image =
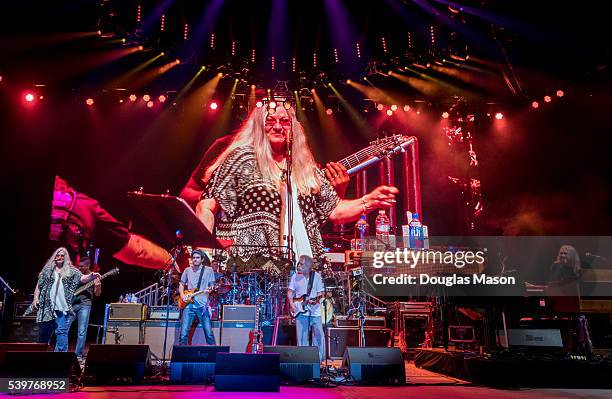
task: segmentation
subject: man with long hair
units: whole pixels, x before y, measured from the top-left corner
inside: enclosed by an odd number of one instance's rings
[[[60,247],[54,251],[39,274],[32,305],[37,309],[37,321],[40,325],[40,342],[48,343],[54,331],[56,336],[56,342],[55,351],[67,352],[68,348],[68,332],[69,328],[68,315],[73,312],[72,305],[73,294],[80,284],[89,282],[100,278],[100,273],[91,273],[86,276],[73,266],[66,248]]]
[[[302,126],[297,119],[293,108],[280,105],[274,107],[268,106],[255,109],[229,145],[204,173],[206,189],[196,207],[197,214],[211,232],[217,224],[217,237],[234,241],[233,253],[245,261],[253,257],[261,256],[274,258],[278,256],[278,248],[288,246],[289,216],[288,208],[292,208],[292,249],[297,258],[303,254],[315,259],[323,255],[323,245],[319,227],[327,220],[337,224],[350,222],[375,209],[391,207],[395,202],[395,194],[399,193],[395,187],[381,186],[359,199],[340,199],[323,172],[317,167]],[[291,187],[285,180],[289,147],[291,155]],[[215,220],[215,213],[220,210],[220,217]],[[287,192],[293,192],[291,203]]]

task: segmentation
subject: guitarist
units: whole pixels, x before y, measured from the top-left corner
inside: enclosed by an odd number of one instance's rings
[[[84,362],[83,354],[83,350],[86,342],[87,332],[91,310],[93,297],[99,297],[101,294],[101,280],[97,277],[94,281],[94,286],[84,291],[77,295],[73,296],[72,303],[72,308],[73,312],[68,314],[68,332],[76,318],[77,320],[77,340],[75,352],[80,363]],[[79,269],[84,276],[88,276],[92,273],[91,268],[91,262],[89,257],[81,257],[79,263]]]
[[[298,346],[309,346],[309,334],[312,329],[312,343],[319,348],[320,361],[324,361],[326,356],[324,331],[323,330],[321,312],[321,305],[318,299],[324,295],[324,287],[321,274],[312,270],[313,259],[305,255],[301,255],[297,267],[297,271],[291,278],[288,288],[287,296],[292,314],[300,313],[296,318],[296,333]],[[304,300],[297,305],[295,300],[300,298]]]
[[[211,318],[207,307],[209,294],[206,292],[194,296],[190,299],[185,290],[193,291],[203,291],[215,284],[215,274],[213,270],[210,266],[210,260],[203,250],[197,249],[192,252],[192,265],[184,270],[179,283],[179,293],[183,301],[187,302],[194,301],[186,306],[182,312],[182,317],[180,337],[179,341],[180,345],[187,345],[189,332],[195,317],[201,322],[207,345],[215,345],[215,339],[212,331]]]

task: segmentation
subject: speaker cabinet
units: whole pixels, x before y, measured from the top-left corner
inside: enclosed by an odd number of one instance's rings
[[[163,349],[164,343],[164,337],[166,330],[166,322],[161,320],[149,320],[144,322],[143,327],[144,344],[149,345],[151,356],[153,361],[161,361],[164,357]],[[180,333],[180,321],[173,320],[169,320],[166,339],[166,348],[165,359],[168,360],[172,357],[172,348],[178,341]]]
[[[352,378],[359,383],[369,385],[402,385],[406,383],[405,366],[404,360],[401,352],[399,348],[362,348],[348,347],[345,352],[343,359],[343,367],[347,367]]]
[[[170,381],[173,383],[190,383],[203,384],[207,382],[214,376],[217,353],[230,351],[228,346],[186,346],[176,345],[173,350],[172,359],[170,366]]]
[[[360,340],[358,328],[340,328],[330,327],[328,330],[328,340],[327,344],[328,346],[327,350],[328,356],[332,359],[342,359],[346,348],[350,346],[358,347]]]
[[[251,354],[243,353],[223,353],[221,352],[217,354],[215,373],[215,390],[220,391],[260,391],[279,392],[280,388],[280,354],[276,353]]]
[[[104,344],[123,345],[136,345],[144,343],[143,330],[141,321],[122,321],[110,320],[106,323]]]
[[[7,333],[7,337],[8,341],[13,342],[21,342],[26,343],[39,342],[40,329],[40,325],[36,322],[35,318],[32,319],[24,318],[14,320],[6,325],[8,330]]]
[[[392,330],[384,328],[364,328],[365,347],[387,347],[391,346],[392,342]]]
[[[67,378],[76,379],[81,373],[80,367],[74,352],[25,351],[19,352],[7,351],[4,355],[4,360],[0,365],[0,377],[7,378]]]
[[[320,364],[318,348],[314,346],[264,346],[264,353],[278,353],[280,356],[280,370],[282,382],[297,383],[303,383],[311,380],[320,378]]]
[[[6,352],[30,352],[34,351],[41,352],[47,351],[48,347],[47,343],[26,343],[8,342],[6,343],[0,343],[0,361],[1,363],[4,359]]]
[[[221,326],[221,345],[230,347],[230,352],[245,353],[249,339],[249,332],[253,330],[255,326],[255,318],[256,306],[252,305],[224,305]]]
[[[150,369],[150,353],[148,345],[91,345],[88,354],[86,361],[84,375],[84,380],[89,384],[94,385],[117,384],[130,384],[142,381],[145,375]]]

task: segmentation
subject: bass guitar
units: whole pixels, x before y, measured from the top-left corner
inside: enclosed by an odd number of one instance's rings
[[[95,282],[95,280],[93,280],[81,286],[75,291],[73,295],[72,301],[73,305],[78,299],[77,296],[83,292],[94,286]],[[119,274],[120,270],[116,267],[100,276],[100,280],[102,280],[106,278],[114,275]]]

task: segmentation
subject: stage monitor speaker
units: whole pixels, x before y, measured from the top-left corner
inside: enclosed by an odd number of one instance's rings
[[[144,344],[143,329],[142,322],[138,321],[116,321],[110,320],[106,322],[105,335],[105,339],[104,343],[108,344],[117,345],[123,344],[130,345]]]
[[[357,328],[340,328],[330,327],[328,330],[327,354],[332,359],[342,359],[346,348],[350,346],[358,347],[360,342],[359,329]]]
[[[402,385],[406,383],[405,365],[400,348],[368,348],[348,347],[345,352],[343,360],[343,366],[348,368],[350,374],[354,380],[360,383],[370,385]]]
[[[36,351],[29,351],[17,352],[7,351],[0,366],[0,377],[7,378],[65,378],[76,379],[81,373],[80,367],[74,352],[58,352]]]
[[[170,368],[170,381],[173,383],[193,383],[202,384],[207,382],[214,376],[215,372],[216,357],[218,352],[229,352],[229,346],[186,346],[176,345],[173,350]]]
[[[145,375],[150,369],[150,353],[148,345],[99,345],[95,344],[90,346],[85,366],[84,377],[85,382],[92,385],[117,384],[129,384],[142,381]]]
[[[264,346],[264,353],[279,353],[280,357],[280,366],[281,378],[284,382],[297,383],[303,383],[315,379],[320,379],[320,364],[318,347],[312,346]]]
[[[221,352],[217,354],[217,360],[215,370],[215,390],[220,391],[261,391],[278,392],[280,389],[280,354],[276,353],[251,354],[245,353],[223,353]]]
[[[6,352],[29,352],[36,351],[40,352],[47,351],[48,347],[47,343],[34,343],[12,342],[8,342],[4,343],[0,343],[0,361],[1,363],[4,359]]]
[[[366,347],[387,347],[391,346],[393,337],[391,329],[383,328],[364,328],[364,332],[365,344]]]
[[[163,354],[164,338],[166,330],[166,322],[161,320],[149,320],[144,322],[143,329],[143,334],[144,338],[143,343],[149,345],[152,358],[153,361],[160,361],[164,358]],[[169,360],[172,355],[172,349],[174,344],[178,342],[178,337],[180,333],[180,322],[173,320],[169,320],[166,338],[166,350],[165,359]]]

